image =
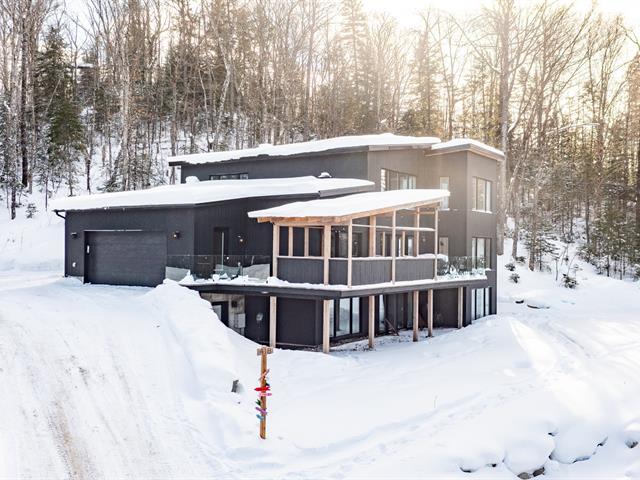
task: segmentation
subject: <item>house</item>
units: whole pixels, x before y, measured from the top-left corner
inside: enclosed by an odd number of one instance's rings
[[[443,143],[432,137],[408,137],[387,134],[346,137],[278,146],[264,145],[251,149],[174,157],[169,165],[180,170],[181,183],[134,192],[123,192],[63,199],[54,208],[66,214],[65,275],[82,277],[85,282],[153,286],[170,277],[197,291],[212,304],[222,321],[247,337],[271,345],[330,349],[330,344],[347,339],[394,333],[402,329],[413,329],[416,340],[419,328],[461,327],[496,310],[495,191],[497,164],[503,157],[501,152],[474,140],[456,140]]]

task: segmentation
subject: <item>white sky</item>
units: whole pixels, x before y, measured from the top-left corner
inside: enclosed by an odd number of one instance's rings
[[[451,12],[457,12],[472,13],[482,5],[489,5],[491,0],[363,0],[364,7],[371,12],[388,13],[396,18],[400,24],[411,27],[420,25],[417,13],[423,10],[429,6]],[[602,0],[597,3],[599,10],[606,14],[614,15],[622,14],[628,26],[633,28],[636,32],[640,31],[640,0]],[[587,11],[593,3],[589,0],[562,0],[557,3],[574,3],[580,10]],[[531,0],[520,0],[516,3],[524,5],[539,3]]]

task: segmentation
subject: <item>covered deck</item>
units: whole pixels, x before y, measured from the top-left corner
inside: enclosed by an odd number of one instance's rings
[[[438,275],[438,212],[440,204],[450,193],[445,190],[417,190],[410,190],[361,193],[346,197],[297,202],[265,210],[250,212],[249,216],[260,222],[273,223],[272,275],[287,282],[323,286],[329,291],[338,285],[347,289],[359,290],[368,285],[393,289],[396,283],[416,282],[412,295],[413,303],[413,340],[418,341],[419,335],[418,306],[420,290],[426,290],[428,297],[428,334],[433,335],[433,287]],[[324,353],[330,349],[330,316],[331,300],[329,296],[323,300],[322,344]],[[269,342],[273,347],[276,343],[276,323],[277,297],[273,294],[270,298],[270,327]],[[375,330],[374,325],[375,295],[369,295],[368,322],[369,345],[373,347]],[[304,240],[302,254],[294,255],[294,236],[301,232]],[[458,287],[458,327],[462,327],[462,310],[463,294],[462,287]],[[286,242],[281,242],[282,229],[286,229]],[[429,217],[431,226],[425,226],[424,217]],[[367,248],[358,248],[365,243]],[[354,242],[354,237],[362,240]]]

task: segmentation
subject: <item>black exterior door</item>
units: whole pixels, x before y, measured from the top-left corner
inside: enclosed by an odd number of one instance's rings
[[[85,239],[85,275],[84,279],[86,283],[140,286],[156,286],[164,281],[165,275],[167,248],[167,241],[163,232],[128,231],[111,231],[107,232],[86,232]]]

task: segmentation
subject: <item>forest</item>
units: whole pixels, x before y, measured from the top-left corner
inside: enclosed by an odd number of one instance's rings
[[[72,195],[80,193],[137,189],[176,181],[166,159],[177,154],[252,147],[262,143],[276,144],[354,134],[383,132],[451,138],[472,137],[505,151],[506,160],[499,165],[498,246],[505,237],[513,238],[511,257],[520,258],[519,247],[525,244],[529,269],[547,269],[550,257],[562,261],[563,253],[552,240],[581,244],[581,255],[608,276],[640,276],[640,38],[624,18],[605,14],[594,7],[587,12],[565,2],[496,0],[474,10],[453,13],[427,7],[416,11],[415,28],[400,24],[393,16],[368,12],[360,0],[87,0],[81,8],[62,5],[53,0],[0,0],[0,201],[14,219],[32,196]]]

